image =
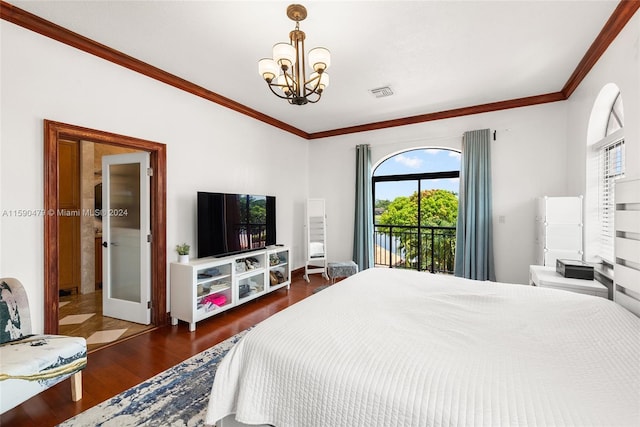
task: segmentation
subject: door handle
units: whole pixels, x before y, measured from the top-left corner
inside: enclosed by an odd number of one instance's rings
[[[106,241],[102,243],[102,246],[106,248],[107,246],[108,248],[108,244]]]

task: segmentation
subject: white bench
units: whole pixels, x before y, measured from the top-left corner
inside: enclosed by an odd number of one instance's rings
[[[357,273],[359,269],[357,264],[353,261],[348,261],[346,262],[329,262],[327,268],[327,273],[330,279],[331,279],[331,283],[335,283],[335,279],[340,278],[348,277]]]

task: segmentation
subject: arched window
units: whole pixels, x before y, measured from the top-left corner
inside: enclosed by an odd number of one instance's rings
[[[590,148],[588,152],[587,181],[587,213],[592,212],[586,219],[587,225],[586,232],[587,236],[586,255],[587,260],[597,261],[601,260],[612,265],[614,258],[614,204],[615,180],[625,175],[624,117],[624,112],[621,93],[617,85],[610,83],[603,88],[595,102],[590,119],[588,133],[588,144]]]
[[[619,130],[623,128],[623,124],[624,118],[622,100],[619,90],[618,90],[610,110],[607,122],[607,126],[605,136],[608,136]]]
[[[373,173],[372,183],[374,206],[374,227],[375,265],[379,267],[408,268],[433,272],[452,273],[454,259],[460,168],[460,151],[436,148],[422,148],[398,153],[387,158],[376,167]]]

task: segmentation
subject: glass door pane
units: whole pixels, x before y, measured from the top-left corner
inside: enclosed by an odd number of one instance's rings
[[[109,266],[111,275],[111,280],[109,293],[112,298],[141,303],[140,280],[140,242],[141,238],[140,219],[140,164],[134,163],[132,164],[124,164],[110,165],[109,171],[110,175],[110,231],[111,261]]]
[[[374,260],[376,266],[380,266],[404,268],[411,268],[412,259],[416,257],[415,248],[418,217],[416,200],[418,188],[418,181],[393,181],[389,182],[379,182],[375,183],[374,222]]]
[[[420,241],[420,270],[426,270],[436,273],[449,273],[453,272],[455,245],[455,228],[457,223],[459,178],[444,178],[442,179],[430,179],[421,181],[422,192],[421,196],[420,215],[421,234]]]

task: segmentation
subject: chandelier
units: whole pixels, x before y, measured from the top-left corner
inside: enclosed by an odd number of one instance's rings
[[[283,42],[273,45],[273,58],[264,58],[259,61],[259,74],[263,77],[271,91],[280,98],[285,99],[291,104],[300,105],[318,102],[325,88],[329,86],[329,75],[325,72],[330,64],[330,53],[326,48],[318,47],[309,51],[308,62],[313,70],[307,81],[306,77],[304,44],[305,33],[299,29],[299,22],[306,18],[307,12],[304,6],[297,4],[292,4],[287,7],[287,16],[296,23],[295,29],[289,33],[290,43]]]

